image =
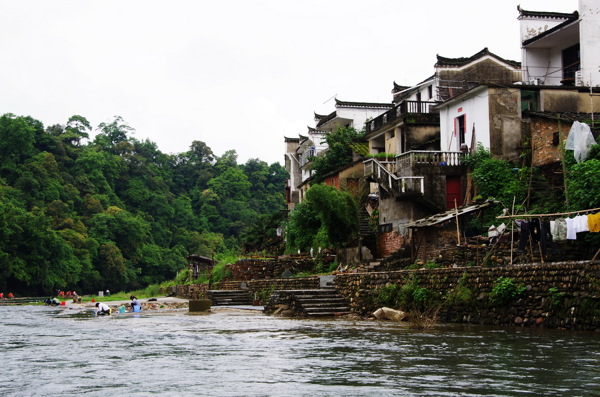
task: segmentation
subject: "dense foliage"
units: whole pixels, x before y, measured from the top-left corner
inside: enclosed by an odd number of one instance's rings
[[[543,213],[548,212],[558,212],[570,210],[583,210],[600,207],[600,197],[598,193],[600,189],[600,145],[592,146],[587,160],[579,163],[575,161],[572,151],[564,151],[565,162],[568,191],[561,190],[561,195],[553,194],[547,190],[542,177],[537,172],[535,168],[524,167],[518,168],[513,164],[491,156],[490,152],[479,145],[477,151],[466,158],[465,162],[471,169],[471,174],[478,194],[485,198],[494,198],[499,200],[507,207],[515,200],[517,207],[523,210]]]
[[[526,180],[523,176],[525,172],[516,168],[510,163],[492,156],[489,150],[479,144],[476,152],[465,159],[464,163],[471,168],[471,173],[474,183],[477,188],[477,193],[485,199],[492,198],[502,201],[507,206],[515,200],[519,204],[523,201],[526,189]]]
[[[290,217],[287,227],[287,242],[286,249],[290,252],[297,250],[306,252],[312,248],[316,249],[334,246],[339,246],[352,240],[358,234],[358,213],[357,204],[349,193],[324,184],[318,184],[311,187],[307,192],[305,200],[296,206]]]
[[[280,213],[285,207],[283,186],[287,177],[284,169],[277,163],[270,165],[256,158],[238,165],[236,151],[230,151],[218,158],[204,142],[194,141],[186,153],[164,154],[149,140],[140,141],[130,136],[133,131],[120,117],[99,125],[93,140],[89,140],[93,128],[83,116],[73,116],[63,125],[45,126],[33,118],[6,114],[0,117],[0,290],[24,294],[48,294],[57,289],[85,291],[136,289],[171,278],[188,263],[184,257],[191,253],[207,256],[238,249],[244,242],[240,237],[272,213]]]
[[[313,171],[313,180],[317,183],[321,183],[327,174],[335,171],[342,167],[351,163],[353,158],[353,148],[356,141],[364,136],[352,127],[347,127],[339,126],[335,132],[326,133],[324,140],[327,144],[328,149],[323,156],[318,156],[313,159],[311,167]]]

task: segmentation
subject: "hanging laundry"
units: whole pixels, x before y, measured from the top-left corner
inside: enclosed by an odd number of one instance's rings
[[[521,222],[517,221],[517,225],[518,223],[520,227],[520,237],[519,241],[518,250],[520,252],[525,252],[525,248],[526,248],[529,240],[530,234],[530,225],[528,221],[526,221],[522,220]]]
[[[589,232],[588,219],[588,215],[579,215],[574,218],[576,223],[576,232],[578,233],[585,232]]]
[[[567,233],[566,238],[569,240],[575,240],[577,239],[576,232],[577,234],[576,227],[576,223],[575,218],[567,218],[565,219],[566,223]]]
[[[529,223],[530,227],[530,231],[533,244],[534,243],[538,243],[540,240],[541,235],[541,231],[540,220],[538,219],[532,219]]]
[[[566,220],[563,218],[559,218],[554,221],[554,229],[552,233],[554,240],[559,241],[566,240],[567,238],[567,227]]]
[[[595,213],[597,214],[592,214],[588,215],[588,223],[589,231],[592,232],[600,232],[600,213]]]
[[[551,221],[541,221],[540,224],[541,235],[540,236],[540,244],[543,256],[547,254],[548,248],[550,246],[554,254],[558,253],[558,249],[556,245],[553,240],[553,236],[551,232],[551,225],[550,227]]]

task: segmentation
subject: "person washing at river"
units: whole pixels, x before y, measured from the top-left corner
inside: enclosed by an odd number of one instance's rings
[[[111,310],[109,306],[106,304],[102,302],[98,302],[97,304],[96,302],[96,307],[98,308],[97,315],[109,315],[111,314]]]
[[[141,310],[141,305],[140,303],[135,296],[131,295],[130,297],[131,301],[131,311],[134,312],[140,312]]]

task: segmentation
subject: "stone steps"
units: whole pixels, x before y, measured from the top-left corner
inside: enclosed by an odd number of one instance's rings
[[[331,288],[324,288],[317,290],[311,290],[303,291],[295,295],[295,299],[297,303],[296,310],[297,312],[302,313],[308,316],[331,316],[350,313],[350,309],[345,299],[339,295],[335,289]]]
[[[252,305],[253,301],[252,297],[249,291],[245,290],[208,290],[208,297],[211,301],[213,306],[239,306]]]

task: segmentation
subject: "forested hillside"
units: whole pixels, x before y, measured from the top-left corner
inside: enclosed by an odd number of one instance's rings
[[[229,151],[218,158],[204,142],[193,140],[188,151],[180,154],[163,154],[152,141],[133,139],[133,129],[117,116],[113,122],[99,124],[93,141],[89,139],[93,128],[83,116],[73,116],[63,125],[45,126],[33,118],[6,114],[0,117],[0,291],[24,294],[48,294],[57,288],[85,293],[109,288],[114,291],[135,289],[171,278],[188,263],[184,257],[192,253],[206,256],[239,249],[244,235],[256,239],[248,230],[249,226],[274,234],[276,229],[263,226],[285,207],[284,191],[286,171],[277,163],[270,165],[255,158],[238,165],[236,151]]]

